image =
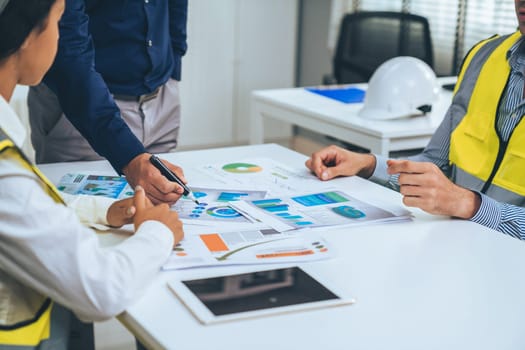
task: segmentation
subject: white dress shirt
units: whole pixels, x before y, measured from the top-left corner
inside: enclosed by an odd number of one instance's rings
[[[107,319],[120,313],[139,296],[155,277],[171,252],[174,243],[173,236],[167,226],[157,221],[144,221],[135,234],[120,244],[110,247],[101,247],[96,233],[83,225],[74,210],[56,203],[45,192],[39,179],[31,172],[21,166],[17,161],[0,154],[0,294],[8,282],[27,286],[72,310],[81,319],[86,321]],[[106,211],[111,201],[96,197],[80,198],[65,196],[68,203],[77,209],[83,222],[106,224]],[[17,145],[22,145],[25,135],[25,130],[18,118],[4,99],[0,96],[0,126],[9,135]],[[9,297],[16,298],[7,292],[8,298],[0,297],[0,310],[5,310],[9,304]],[[10,315],[0,315],[8,319]]]

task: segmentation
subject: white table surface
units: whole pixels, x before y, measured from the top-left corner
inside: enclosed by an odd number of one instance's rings
[[[342,229],[328,229],[321,234],[337,249],[336,259],[302,265],[310,271],[316,271],[349,291],[357,300],[356,305],[315,310],[206,326],[200,324],[166,286],[166,280],[202,274],[202,269],[162,272],[143,297],[118,318],[145,343],[155,348],[182,349],[389,349],[523,349],[525,345],[525,279],[522,271],[525,264],[525,243],[471,222],[428,215],[418,210],[411,210],[415,217],[411,222],[365,226]],[[183,166],[190,183],[206,181],[205,174],[191,169],[195,166],[242,160],[252,157],[269,157],[292,166],[302,167],[305,157],[278,145],[264,145],[175,153],[162,156]],[[401,204],[400,194],[358,178],[333,179],[333,185],[373,204],[388,203]],[[42,165],[42,169],[55,183],[65,172],[111,172],[110,164],[101,161]],[[213,269],[217,274],[248,271],[252,267],[222,267]],[[116,234],[102,234],[102,241],[120,241],[123,236]]]
[[[354,103],[346,104],[308,91],[302,88],[259,90],[252,92],[250,135],[250,144],[262,144],[265,138],[264,120],[268,118],[278,120],[302,127],[321,134],[331,136],[336,138],[370,150],[374,153],[388,156],[388,152],[421,148],[425,147],[444,117],[452,99],[452,92],[441,89],[438,100],[433,104],[432,111],[428,115],[384,121],[366,119],[358,116],[358,111],[363,107],[363,103]],[[440,84],[454,83],[457,77],[443,77],[437,79]],[[348,86],[355,86],[366,90],[368,84],[354,84]]]

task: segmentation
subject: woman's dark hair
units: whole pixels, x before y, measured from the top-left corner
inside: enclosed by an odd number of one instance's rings
[[[15,53],[21,46],[32,31],[36,28],[44,28],[51,9],[56,0],[10,0],[4,10],[0,15],[0,61]]]

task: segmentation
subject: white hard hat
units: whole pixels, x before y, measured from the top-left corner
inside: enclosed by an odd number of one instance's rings
[[[436,101],[439,95],[440,88],[437,82],[435,74],[430,66],[418,58],[405,56],[401,56],[390,59],[379,66],[370,79],[366,93],[364,102],[364,106],[359,112],[359,116],[366,118],[383,120],[399,118],[423,114],[430,111],[432,103]]]

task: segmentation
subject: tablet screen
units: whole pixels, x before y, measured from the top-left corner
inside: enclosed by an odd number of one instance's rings
[[[279,269],[201,279],[181,281],[215,316],[219,316],[251,311],[322,301],[341,299],[308,274],[298,267]]]

